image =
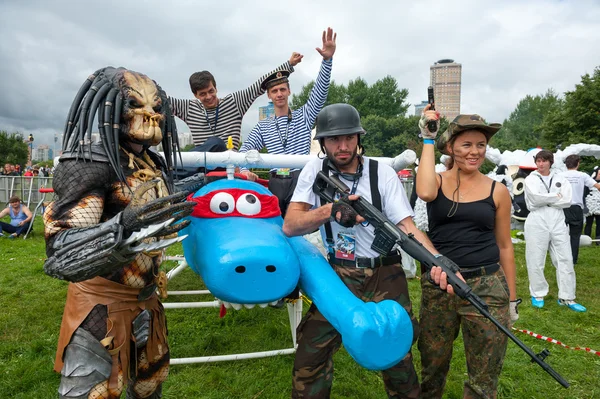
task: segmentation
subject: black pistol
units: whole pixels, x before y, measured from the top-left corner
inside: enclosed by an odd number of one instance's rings
[[[432,86],[428,86],[428,102],[430,105],[430,110],[435,110],[434,90]],[[432,133],[436,131],[437,126],[435,121],[428,121],[427,126],[428,130]]]

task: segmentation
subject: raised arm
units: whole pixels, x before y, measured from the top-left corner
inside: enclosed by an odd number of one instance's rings
[[[427,122],[432,120],[437,122],[437,129],[439,129],[439,112],[430,110],[431,105],[427,105],[419,122],[419,125],[424,142],[422,153],[420,158],[418,172],[416,178],[416,191],[419,198],[426,202],[430,202],[436,199],[440,182],[439,178],[435,171],[435,157],[434,140],[437,134],[437,130],[434,132],[430,132],[427,127]]]
[[[279,71],[287,71],[293,74],[294,70],[294,66],[301,62],[303,56],[301,54],[294,52],[288,61],[284,63],[275,69],[262,76],[248,88],[232,93],[233,98],[240,116],[244,115],[255,100],[265,92],[261,87],[266,79],[273,74]]]
[[[315,83],[309,95],[307,102],[303,107],[303,112],[306,123],[309,130],[313,127],[315,121],[318,114],[323,107],[327,99],[330,82],[332,63],[332,58],[336,49],[336,35],[330,27],[322,33],[322,48],[316,48],[317,52],[323,57],[323,59],[319,73]]]
[[[259,151],[264,147],[264,145],[261,128],[261,124],[258,122],[252,130],[240,148],[239,153],[243,153],[253,149]]]
[[[178,99],[172,97],[168,97],[169,103],[170,103],[173,114],[185,122],[187,122],[188,113],[191,100]]]

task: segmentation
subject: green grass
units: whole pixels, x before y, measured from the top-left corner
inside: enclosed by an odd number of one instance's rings
[[[0,238],[0,379],[0,398],[41,399],[56,397],[59,376],[52,369],[67,284],[46,276],[43,272],[45,253],[41,222],[38,217],[35,227],[37,234],[26,240]],[[272,308],[235,311],[230,310],[224,319],[218,319],[218,309],[168,309],[167,313],[172,356],[177,358],[250,352],[284,348],[292,345],[286,310]],[[556,303],[557,292],[554,269],[548,261],[546,274],[551,287],[544,310],[533,309],[529,302],[528,285],[523,246],[519,244],[516,249],[518,277],[518,294],[524,301],[520,308],[520,319],[515,326],[557,339],[571,346],[581,345],[600,351],[600,297],[598,289],[598,275],[600,247],[581,248],[579,264],[576,268],[578,300],[588,308],[588,312],[581,314],[559,307]],[[246,398],[285,398],[290,396],[292,355],[253,360],[173,366],[164,388],[164,398],[209,398],[213,399]],[[513,343],[509,343],[498,394],[499,398],[600,398],[600,356],[566,349],[516,332],[519,338],[536,352],[548,347],[552,354],[546,361],[572,384],[566,391],[538,366],[530,362],[528,357]],[[335,357],[336,368],[332,398],[386,398],[380,374],[362,369],[342,349]],[[455,343],[454,357],[448,379],[445,398],[461,398],[466,372],[462,340],[460,336]],[[198,289],[202,287],[200,279],[187,269],[170,283],[169,290]],[[420,292],[418,279],[409,282],[414,307],[418,310]],[[191,298],[171,297],[168,301],[191,301]],[[414,349],[416,366],[420,367],[418,350]],[[181,246],[169,250],[171,254],[181,253]]]

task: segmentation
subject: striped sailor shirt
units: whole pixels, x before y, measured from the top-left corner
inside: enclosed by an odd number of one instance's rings
[[[265,146],[270,154],[287,154],[308,155],[310,150],[311,132],[317,116],[325,103],[328,93],[332,64],[332,59],[322,61],[318,76],[307,101],[303,106],[291,112],[291,119],[287,116],[273,117],[260,121],[253,129],[240,148],[240,152],[246,152],[253,149],[260,150]]]
[[[293,68],[288,61],[272,71],[264,75],[248,88],[230,94],[219,99],[218,106],[212,109],[206,109],[198,99],[188,100],[169,97],[169,101],[174,114],[188,125],[192,135],[193,141],[196,146],[203,144],[209,137],[216,136],[226,141],[228,137],[232,137],[234,148],[238,148],[241,140],[241,127],[243,117],[252,104],[260,95],[264,94],[261,85],[269,76],[278,71],[283,70],[294,72]]]

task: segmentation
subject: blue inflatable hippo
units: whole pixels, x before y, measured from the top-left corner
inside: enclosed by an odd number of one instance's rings
[[[413,336],[411,320],[404,308],[394,301],[385,300],[378,303],[365,303],[349,291],[317,248],[301,237],[286,237],[282,231],[283,221],[280,214],[277,198],[264,187],[256,183],[240,180],[219,180],[206,185],[190,196],[189,200],[198,202],[191,217],[191,224],[179,233],[189,235],[183,242],[185,258],[192,269],[202,277],[207,287],[216,298],[232,304],[267,304],[285,297],[299,284],[303,293],[310,297],[321,312],[341,335],[343,344],[352,357],[363,367],[374,370],[384,370],[398,363],[410,350]]]

